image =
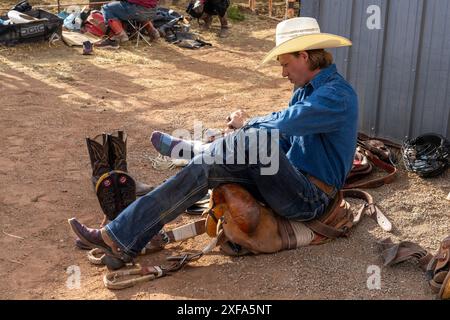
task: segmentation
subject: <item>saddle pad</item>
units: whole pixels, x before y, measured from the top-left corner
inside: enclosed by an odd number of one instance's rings
[[[65,43],[69,46],[82,46],[84,42],[89,41],[92,43],[96,43],[102,40],[101,39],[101,38],[95,36],[88,33],[86,33],[82,34],[77,32],[63,31],[62,34],[62,38]]]

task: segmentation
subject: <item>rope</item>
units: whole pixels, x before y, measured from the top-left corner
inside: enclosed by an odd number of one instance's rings
[[[186,254],[179,256],[168,257],[166,261],[172,261],[174,262],[168,265],[152,266],[140,266],[134,269],[122,270],[108,273],[104,275],[103,280],[105,287],[112,290],[119,290],[131,287],[137,284],[154,280],[165,276],[180,270],[186,265],[201,258],[204,255],[211,252],[216,247],[218,242],[223,235],[223,230],[220,223],[217,228],[220,230],[217,236],[202,250],[198,253],[190,254]]]
[[[104,257],[104,253],[100,249],[96,248],[91,250],[87,253],[88,261],[95,265],[103,265],[102,258]]]

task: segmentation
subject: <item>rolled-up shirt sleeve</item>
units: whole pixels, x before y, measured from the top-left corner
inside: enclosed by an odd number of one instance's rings
[[[329,86],[324,86],[315,91],[311,96],[302,101],[298,101],[286,109],[279,112],[275,112],[266,116],[251,119],[246,126],[269,129],[278,129],[282,134],[290,136],[302,136],[321,133],[327,133],[339,130],[341,127],[346,125],[347,114],[347,107],[352,97],[341,93],[337,88]]]

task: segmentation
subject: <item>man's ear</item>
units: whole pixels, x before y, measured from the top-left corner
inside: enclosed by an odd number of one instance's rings
[[[299,58],[303,59],[306,62],[310,61],[309,60],[309,56],[308,52],[304,51],[301,51],[299,55]]]

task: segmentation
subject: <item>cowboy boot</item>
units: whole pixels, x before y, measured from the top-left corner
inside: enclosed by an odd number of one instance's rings
[[[96,194],[103,212],[110,222],[127,206],[135,200],[135,185],[133,179],[129,177],[125,172],[115,170],[113,165],[115,157],[115,145],[112,141],[111,135],[102,133],[102,135],[97,135],[94,139],[86,138],[92,169],[92,176],[91,180]],[[102,224],[106,222],[105,220]]]
[[[113,133],[108,135],[108,139],[110,148],[109,157],[109,163],[112,170],[117,170],[127,172],[127,163],[126,159],[127,155],[126,151],[127,145],[127,136],[124,132],[119,130],[119,131]]]
[[[105,257],[101,260],[108,268],[113,270],[118,269],[126,265],[125,264],[133,261],[133,257],[120,251],[118,246],[107,234],[104,229],[92,229],[87,227],[79,222],[74,217],[68,220],[70,226],[72,230],[76,235],[81,243],[87,247],[100,249],[101,251],[105,253]],[[105,261],[103,259],[106,258]]]
[[[86,137],[86,141],[90,159],[92,170],[92,176],[91,180],[94,186],[95,187],[100,177],[106,173],[108,173],[110,170],[108,151],[109,147],[109,143],[107,143],[107,134],[102,134],[98,135],[92,139]]]
[[[219,37],[221,38],[225,38],[229,36],[229,27],[228,22],[226,16],[220,17],[219,15],[219,19],[221,24],[221,29],[219,33]]]
[[[112,32],[112,36],[110,38],[111,40],[115,40],[119,42],[125,42],[129,40],[128,36],[126,33],[120,20],[115,19],[112,19],[108,20],[108,25],[110,28]]]
[[[96,136],[94,139],[86,138],[92,169],[92,182],[102,210],[106,217],[102,224],[106,224],[107,220],[111,221],[130,204],[136,199],[136,185],[133,178],[126,173],[127,169],[126,158],[126,138],[123,137],[123,132],[118,132],[117,135],[104,134]]]
[[[144,27],[148,34],[150,38],[150,41],[155,42],[157,42],[160,38],[161,37],[160,33],[153,25],[151,21],[148,21],[145,25],[145,27]]]
[[[128,173],[127,166],[126,156],[127,140],[127,135],[122,131],[118,131],[108,136],[110,139],[110,146],[111,150],[110,155],[110,162],[112,170],[117,170],[122,171]],[[145,195],[155,189],[151,186],[135,180],[136,188],[136,196],[141,196]]]
[[[86,142],[90,159],[91,166],[92,170],[92,174],[91,181],[93,184],[94,189],[97,194],[97,183],[101,178],[109,173],[111,169],[109,163],[109,149],[108,136],[104,133],[99,135],[98,135],[92,139],[86,137]],[[83,244],[84,243],[77,238],[75,243],[78,248],[84,250],[88,250],[92,248]],[[100,205],[103,210],[102,201],[99,197]],[[106,221],[106,215],[105,219],[102,223],[103,225]]]
[[[100,201],[104,212],[110,221],[114,220],[117,215],[121,212],[129,205],[136,200],[136,184],[133,178],[128,174],[126,157],[127,135],[121,130],[107,135],[107,139],[109,146],[108,158],[111,171],[108,175],[104,176],[102,180],[97,183],[96,193],[99,199],[105,199],[108,201]]]

